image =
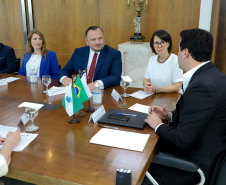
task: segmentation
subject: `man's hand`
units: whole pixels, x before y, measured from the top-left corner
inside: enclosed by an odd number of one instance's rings
[[[149,82],[145,84],[144,87],[144,91],[149,94],[150,94],[154,93],[156,89],[154,85],[151,83]]]
[[[162,121],[159,117],[155,112],[153,112],[149,114],[145,120],[145,121],[148,125],[154,129],[160,124],[162,123]]]
[[[170,111],[169,113],[166,109],[166,105],[166,104],[162,106],[164,107],[156,106],[151,106],[149,109],[149,114],[152,114],[150,113],[155,112],[161,120],[170,120],[171,118],[171,116]]]
[[[67,77],[66,77],[62,80],[62,83],[64,86],[68,86],[72,81],[72,79]]]
[[[91,83],[89,83],[88,86],[91,92],[93,92],[93,91],[95,88],[95,82]]]

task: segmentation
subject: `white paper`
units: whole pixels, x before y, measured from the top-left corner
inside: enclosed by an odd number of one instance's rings
[[[155,93],[149,94],[148,94],[144,91],[139,90],[129,95],[131,96],[138,99],[143,99],[147,97],[152,95],[153,94]]]
[[[47,90],[47,95],[49,96],[53,96],[61,94],[64,94],[66,91],[66,87],[56,87],[55,86],[51,87],[51,88]]]
[[[21,108],[23,107],[30,108],[34,108],[32,109],[38,110],[44,106],[44,104],[34,103],[26,102],[24,102],[17,107]]]
[[[148,114],[149,112],[148,111],[150,106],[139,104],[137,103],[132,106],[128,108],[128,109],[139,112]]]
[[[95,124],[106,112],[103,105],[100,107],[92,114],[91,115],[88,122],[90,122],[92,119]]]
[[[120,100],[122,100],[122,98],[120,94],[114,89],[113,90],[111,94],[112,97],[118,102]]]
[[[126,82],[132,83],[132,79],[128,76],[121,76],[122,80]]]
[[[7,82],[8,83],[12,82],[21,78],[16,77],[7,77],[9,78],[5,78]]]
[[[21,135],[21,140],[19,144],[12,150],[15,151],[21,151],[31,143],[29,142],[31,142],[36,138],[38,134],[23,133],[19,134]],[[9,131],[14,132],[19,128],[15,127],[11,127],[5,126],[0,125],[0,136],[5,138],[7,134]],[[0,145],[0,149],[2,149],[3,145]]]
[[[92,94],[86,82],[87,81],[86,78],[86,73],[83,73],[82,78],[81,76],[81,81],[85,90],[88,97],[88,98],[92,97]]]
[[[90,143],[108,146],[125,149],[137,151],[141,152],[143,151],[148,140],[150,136],[149,134],[143,134],[131,132],[124,131],[111,129],[103,128],[98,133],[94,135],[90,141]]]
[[[6,79],[1,79],[0,82],[0,86],[4,86],[9,84],[7,82]]]

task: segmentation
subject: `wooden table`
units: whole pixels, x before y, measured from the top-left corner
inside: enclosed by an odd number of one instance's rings
[[[138,152],[98,145],[88,143],[90,139],[101,129],[98,125],[98,123],[88,122],[91,112],[84,117],[80,118],[80,123],[76,124],[70,124],[67,122],[69,118],[61,104],[64,95],[60,95],[49,97],[42,93],[45,88],[40,79],[38,84],[30,84],[26,77],[20,76],[13,76],[22,78],[21,79],[10,83],[6,86],[0,86],[0,124],[8,126],[17,126],[19,117],[24,113],[24,109],[17,106],[23,102],[33,102],[46,103],[60,105],[58,108],[52,111],[43,110],[39,110],[38,115],[33,122],[41,128],[36,133],[38,134],[37,138],[31,143],[21,152],[13,152],[12,159],[7,176],[36,184],[57,185],[71,184],[96,185],[115,185],[116,168],[132,169],[132,185],[141,184],[143,178],[147,169],[150,164],[154,154],[158,138],[153,129],[146,125],[144,129],[140,129],[120,127],[121,130],[147,134],[151,135],[143,152]],[[148,105],[162,105],[166,103],[169,111],[175,108],[175,104],[179,96],[178,92],[171,94],[161,94],[153,95],[147,98],[140,100],[131,97],[124,99],[130,107],[136,103]],[[103,100],[103,104],[106,111],[110,108],[117,109],[118,103],[111,96],[112,88],[104,89]],[[134,88],[128,88],[126,92],[130,93],[139,90]],[[113,87],[120,93],[122,93],[122,87]],[[50,86],[58,85],[57,80],[53,80]],[[11,75],[0,74],[0,78],[8,77]],[[88,106],[88,102],[84,102],[84,107]],[[23,131],[25,127],[20,125]]]

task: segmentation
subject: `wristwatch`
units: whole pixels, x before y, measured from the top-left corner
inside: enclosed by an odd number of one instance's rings
[[[156,95],[158,92],[158,87],[156,87],[155,92]]]

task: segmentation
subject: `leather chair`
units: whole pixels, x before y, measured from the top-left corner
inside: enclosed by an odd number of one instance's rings
[[[18,74],[20,70],[21,58],[17,57],[16,60],[16,72],[15,72],[11,74],[17,75],[18,75]]]
[[[198,172],[200,176],[200,180],[199,185],[203,185],[205,182],[205,176],[203,172],[196,163],[193,162],[185,159],[181,157],[170,154],[163,152],[160,152],[156,153],[152,161],[152,163],[171,167],[190,172]],[[211,178],[213,179],[210,179],[213,185],[221,185],[226,184],[226,152],[223,152],[225,153],[221,155],[222,157],[219,163],[217,163],[211,175],[212,176]],[[153,178],[149,172],[146,172],[146,175],[149,180],[155,185],[158,185],[157,181]]]

